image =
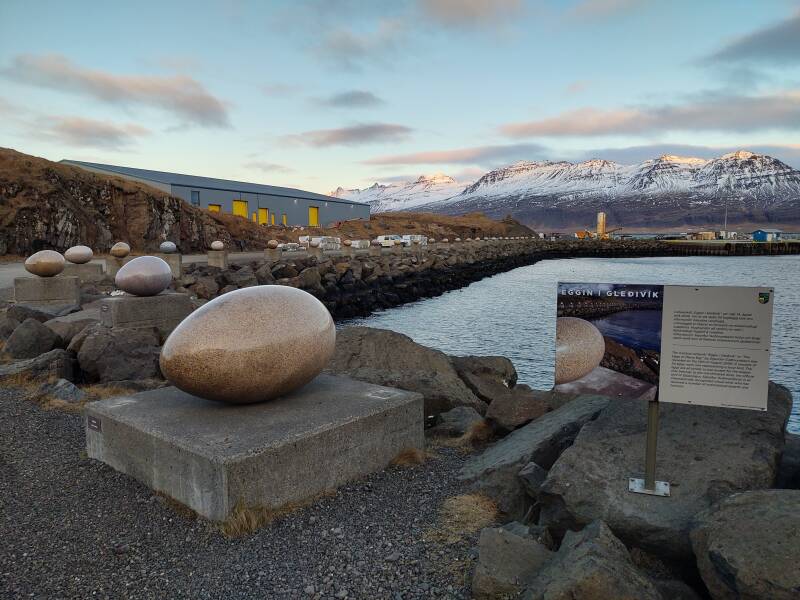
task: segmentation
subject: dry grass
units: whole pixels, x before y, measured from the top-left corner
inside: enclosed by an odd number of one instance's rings
[[[327,491],[302,501],[289,503],[276,508],[258,507],[247,507],[239,503],[227,520],[217,524],[217,528],[225,537],[232,538],[249,534],[272,522],[277,519],[310,505],[324,497],[334,496],[335,491]]]
[[[81,388],[84,393],[91,398],[87,401],[94,401],[117,397],[131,394],[136,392],[135,390],[121,386],[88,385]]]
[[[399,453],[396,457],[391,460],[390,464],[394,466],[405,467],[423,464],[427,459],[432,457],[432,455],[425,451],[415,448],[406,448]]]
[[[436,436],[430,440],[431,447],[445,447],[457,449],[467,453],[484,446],[493,440],[494,436],[494,431],[490,423],[486,419],[473,424],[463,435],[456,437],[450,437]]]
[[[473,493],[456,496],[448,498],[444,501],[439,513],[439,524],[437,528],[428,530],[426,537],[429,541],[450,544],[460,542],[463,538],[495,523],[498,516],[498,508],[495,502],[482,494]]]

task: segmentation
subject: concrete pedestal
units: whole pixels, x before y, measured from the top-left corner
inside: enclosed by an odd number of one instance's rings
[[[79,278],[75,276],[57,276],[55,277],[20,277],[14,279],[14,299],[16,303],[34,306],[63,306],[80,304],[80,286]]]
[[[90,263],[81,264],[66,263],[63,272],[58,276],[73,276],[78,277],[80,283],[89,282],[95,282],[101,280],[103,277],[103,265],[99,263]]]
[[[169,265],[173,279],[180,279],[182,276],[182,255],[178,253],[157,253],[153,255],[162,259]]]
[[[149,328],[156,327],[163,336],[167,335],[185,318],[193,311],[189,295],[171,292],[163,292],[155,296],[143,297],[127,295],[110,297],[100,301],[100,310],[101,322],[108,327],[132,328]]]
[[[355,256],[356,253],[356,249],[351,246],[342,246],[342,254],[345,256],[351,257]]]
[[[369,250],[369,254],[370,256],[379,257],[382,255],[382,247],[378,246],[370,246]]]
[[[264,252],[264,257],[266,261],[274,262],[279,261],[282,257],[282,250],[278,248],[274,249],[267,248]]]
[[[252,508],[275,508],[294,502],[299,502],[381,469],[404,449],[424,447],[423,398],[420,394],[355,381],[348,378],[320,375],[307,385],[285,397],[254,405],[229,405],[199,398],[170,387],[92,403],[87,406],[86,436],[88,457],[97,459],[188,506],[209,519],[220,521],[230,516],[236,505]]]
[[[315,248],[311,247],[309,247],[307,251],[308,256],[313,256],[319,259],[322,259],[323,255],[323,249],[319,247]]]
[[[126,263],[130,261],[133,257],[128,256],[123,258],[118,258],[109,256],[105,259],[106,263],[105,273],[107,277],[114,279],[117,273],[122,266]]]
[[[400,255],[401,254],[402,254],[404,250],[404,246],[399,244],[394,244],[391,248],[392,253]]]
[[[222,269],[228,269],[228,254],[226,250],[209,250],[208,253],[207,264],[211,267],[216,267]]]

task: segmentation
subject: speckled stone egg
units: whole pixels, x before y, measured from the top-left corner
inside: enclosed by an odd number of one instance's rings
[[[120,268],[115,277],[115,284],[117,288],[130,294],[138,296],[154,296],[166,289],[172,281],[172,273],[169,266],[163,259],[153,256],[142,256],[128,262]]]
[[[210,248],[213,250],[220,251],[224,249],[224,245],[222,241],[218,240],[216,240],[211,243]]]
[[[182,321],[165,342],[160,357],[161,371],[168,380],[185,392],[212,400],[234,404],[256,403],[285,395],[309,382],[320,373],[333,355],[335,344],[335,327],[330,314],[323,304],[309,293],[292,287],[265,285],[239,289],[220,296],[202,306]]]
[[[42,250],[33,254],[26,259],[24,263],[25,270],[33,274],[42,277],[52,277],[62,272],[65,265],[65,258],[59,253],[52,250]]]
[[[69,262],[75,264],[83,264],[87,263],[92,259],[93,255],[92,249],[84,245],[77,245],[66,250],[63,257]]]
[[[277,249],[279,246],[279,242],[273,239],[268,241],[267,246],[270,249]]]
[[[166,254],[171,254],[177,252],[177,247],[175,243],[171,241],[163,241],[159,247],[159,251]]]
[[[131,248],[127,243],[123,242],[116,242],[111,248],[109,252],[111,255],[117,258],[122,258],[126,257],[130,254]]]
[[[585,376],[597,367],[602,360],[605,352],[605,343],[601,333],[591,322],[575,317],[559,317],[556,323],[556,346],[555,379],[556,384],[571,382]]]

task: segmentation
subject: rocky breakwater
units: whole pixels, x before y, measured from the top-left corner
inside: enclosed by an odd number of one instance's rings
[[[335,318],[366,316],[375,310],[388,308],[463,287],[477,280],[545,259],[587,256],[646,256],[667,255],[672,251],[669,245],[655,241],[603,242],[516,240],[485,240],[447,244],[437,244],[433,247],[407,248],[399,253],[385,251],[378,256],[363,252],[350,257],[337,252],[316,257],[286,253],[279,259],[240,265],[233,264],[227,269],[222,270],[211,267],[194,267],[179,281],[179,286],[202,300],[208,300],[228,291],[254,285],[273,284],[286,285],[306,290],[321,300]]]

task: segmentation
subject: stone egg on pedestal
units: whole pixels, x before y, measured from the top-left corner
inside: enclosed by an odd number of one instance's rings
[[[373,247],[381,247],[382,245],[380,241],[376,240],[372,240],[369,244]]]
[[[348,247],[352,246],[352,242],[350,239],[346,239],[341,243],[345,246]]]
[[[175,243],[171,241],[163,241],[159,247],[159,251],[166,254],[171,254],[177,252],[177,247]]]
[[[216,240],[211,243],[210,248],[213,250],[220,251],[224,249],[224,245],[222,241],[218,240]]]
[[[52,277],[62,272],[65,265],[64,257],[58,252],[51,250],[43,250],[33,254],[26,259],[24,263],[25,269],[29,272],[40,277]]]
[[[82,245],[77,245],[66,250],[63,257],[69,262],[75,264],[86,264],[93,258],[93,251],[88,246]]]
[[[174,330],[164,344],[160,359],[161,371],[168,380],[185,392],[205,398],[233,404],[252,404],[285,395],[309,382],[321,372],[333,355],[335,344],[335,327],[328,309],[311,294],[292,287],[267,285],[249,287],[227,293],[205,304],[190,315]]]
[[[276,249],[280,246],[278,241],[273,239],[268,241],[267,246],[270,249]]]
[[[170,284],[172,280],[172,273],[168,264],[160,258],[152,256],[142,256],[129,261],[116,273],[115,284],[119,289],[136,296],[154,296],[165,290]]]
[[[311,240],[309,243],[309,247],[313,248],[317,248],[320,246],[320,242],[317,240]]]
[[[123,242],[116,242],[111,248],[109,252],[111,255],[117,258],[122,258],[126,257],[130,254],[131,248],[127,243]]]
[[[555,384],[567,383],[582,378],[598,367],[603,358],[605,351],[605,342],[601,333],[593,324],[586,320],[574,317],[561,317],[557,319],[556,338]]]

